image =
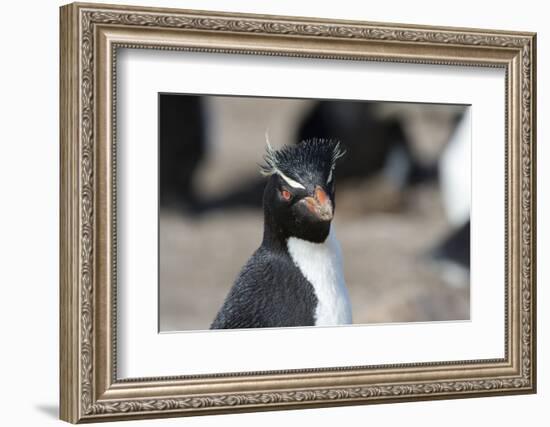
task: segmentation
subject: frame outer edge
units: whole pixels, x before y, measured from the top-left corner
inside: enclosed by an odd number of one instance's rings
[[[60,50],[59,74],[60,72],[59,89],[60,114],[59,121],[60,147],[60,243],[60,285],[59,293],[60,311],[59,328],[60,394],[59,419],[75,424],[79,419],[79,331],[79,306],[78,291],[79,251],[74,249],[79,248],[78,229],[78,121],[79,117],[78,112],[78,27],[77,10],[74,5],[60,6],[59,14],[60,26],[59,46]]]
[[[531,224],[532,229],[531,252],[531,358],[531,388],[533,393],[537,393],[537,307],[537,201],[537,102],[537,33],[532,34],[530,43],[531,49],[531,73],[530,78],[531,88],[530,121],[531,135]]]
[[[127,419],[284,409],[386,402],[383,386],[379,387],[382,394],[364,396],[355,389],[295,390],[257,394],[244,392],[231,395],[192,396],[186,399],[155,398],[97,401],[95,373],[96,331],[90,321],[95,313],[97,277],[94,273],[97,224],[94,220],[97,203],[96,176],[97,169],[95,122],[96,104],[94,38],[81,30],[88,28],[89,20],[80,21],[82,11],[87,7],[94,11],[133,11],[145,13],[157,10],[172,14],[192,13],[202,31],[229,31],[248,34],[256,31],[255,26],[218,28],[216,19],[235,21],[241,14],[225,14],[212,11],[192,11],[78,3],[61,7],[60,54],[60,137],[61,141],[60,254],[60,347],[61,419],[74,423]],[[489,395],[531,393],[536,391],[535,285],[536,281],[536,211],[535,146],[536,142],[535,115],[536,35],[532,33],[507,33],[468,29],[458,42],[453,38],[458,28],[421,27],[405,26],[401,30],[419,28],[418,37],[423,45],[463,45],[504,48],[516,51],[531,48],[524,59],[531,62],[522,68],[527,74],[526,92],[531,96],[524,99],[523,111],[530,115],[522,124],[524,131],[531,134],[523,140],[528,153],[522,158],[528,165],[520,171],[530,180],[520,192],[528,206],[524,219],[531,228],[527,234],[527,280],[524,297],[525,309],[530,314],[524,318],[527,332],[521,336],[526,340],[519,351],[520,359],[528,361],[521,378],[480,380],[476,378],[459,382],[474,387],[470,390],[454,390],[452,384],[421,384],[418,391],[415,384],[397,384],[399,395],[390,395],[388,401],[434,400],[441,398],[458,398]],[[329,28],[317,28],[318,20],[314,18],[270,17],[242,14],[245,22],[262,25],[271,18],[283,19],[295,37],[314,37],[299,24],[320,31],[319,37],[330,39],[363,38],[363,33],[332,34]],[[415,31],[397,35],[398,40],[416,41]],[[266,33],[284,34],[279,27],[267,27]],[[146,18],[143,24],[132,22],[132,26],[149,25]],[[421,31],[434,34],[425,38]],[[90,80],[89,61],[93,69]],[[394,24],[385,24],[390,31]],[[197,24],[193,23],[188,27],[194,29]],[[342,25],[352,24],[340,21]]]
[[[172,6],[164,7],[122,4],[117,4],[98,2],[78,1],[70,4],[82,9],[93,9],[107,11],[118,11],[123,10],[129,13],[176,14],[187,13],[197,17],[238,19],[242,17],[269,21],[278,20],[306,24],[339,24],[343,26],[373,26],[385,28],[396,28],[412,30],[429,30],[433,31],[442,30],[457,32],[465,32],[483,34],[525,37],[533,37],[537,32],[508,30],[492,28],[483,28],[456,26],[446,26],[415,24],[391,21],[373,21],[367,20],[323,18],[313,15],[293,15],[227,11],[204,9],[189,9]]]

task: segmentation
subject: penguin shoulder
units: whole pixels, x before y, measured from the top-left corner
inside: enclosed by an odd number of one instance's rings
[[[272,283],[275,282],[274,273],[278,268],[273,265],[279,263],[278,257],[259,247],[244,265],[238,275],[211,327],[213,329],[222,329],[245,328],[261,327],[265,326],[264,312],[261,309],[261,305],[267,300],[267,295],[270,291]]]

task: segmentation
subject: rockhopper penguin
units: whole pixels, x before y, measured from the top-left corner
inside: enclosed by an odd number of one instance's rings
[[[335,204],[334,183],[336,162],[343,154],[339,144],[333,140],[309,139],[294,145],[275,150],[268,144],[261,171],[268,178],[263,197],[264,221],[263,241],[242,269],[211,326],[211,329],[222,329],[350,324],[352,320],[350,303],[343,275],[341,251],[331,226]]]

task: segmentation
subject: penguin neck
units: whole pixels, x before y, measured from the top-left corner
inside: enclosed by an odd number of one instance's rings
[[[287,251],[287,247],[286,242],[289,237],[285,230],[277,222],[269,210],[264,210],[264,229],[262,245],[263,246],[275,251]]]

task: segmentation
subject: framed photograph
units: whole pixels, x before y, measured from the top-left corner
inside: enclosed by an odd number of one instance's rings
[[[73,423],[85,422],[528,393],[536,392],[536,312],[535,33],[436,27],[72,3],[61,8],[60,119],[61,151],[60,418]]]

